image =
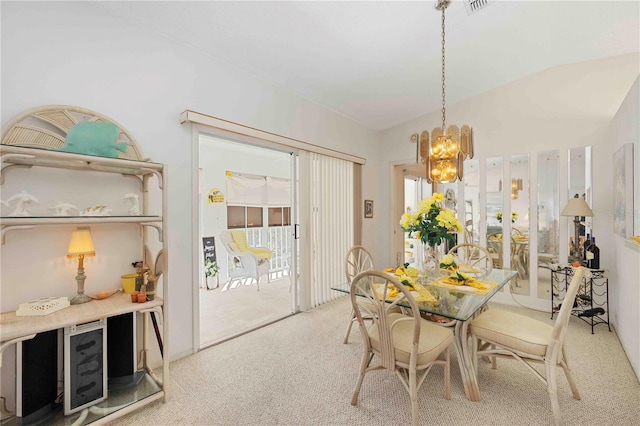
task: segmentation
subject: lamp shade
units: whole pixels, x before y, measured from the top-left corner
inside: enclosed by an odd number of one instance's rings
[[[77,257],[81,255],[88,256],[95,256],[95,253],[90,230],[89,228],[78,228],[77,230],[73,231],[70,242],[67,255],[68,258],[72,258]]]
[[[576,216],[593,217],[594,215],[592,211],[586,202],[583,198],[571,198],[565,207],[562,211],[560,215],[563,216]]]

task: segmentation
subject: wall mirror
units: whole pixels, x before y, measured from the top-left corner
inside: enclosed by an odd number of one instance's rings
[[[495,268],[502,268],[506,266],[503,255],[504,251],[502,241],[503,226],[502,225],[503,201],[503,190],[502,186],[503,170],[503,157],[486,158],[486,180],[485,184],[486,202],[486,225],[487,249],[492,255]]]
[[[577,147],[568,149],[568,187],[567,200],[573,197],[579,197],[584,198],[589,206],[592,206],[591,157],[591,147]],[[580,217],[580,224],[578,228],[578,248],[583,247],[586,236],[592,236],[592,217]],[[569,253],[572,253],[572,249],[575,242],[575,226],[574,222],[570,217],[567,221],[568,231],[568,241]]]
[[[538,211],[537,231],[538,243],[537,251],[538,263],[538,297],[550,299],[550,276],[548,270],[559,263],[559,214],[560,210],[559,201],[559,154],[558,150],[538,152],[537,163],[538,189],[537,193],[538,201],[537,205]]]
[[[517,271],[517,277],[513,282],[513,291],[518,294],[525,295],[530,295],[530,261],[529,238],[529,205],[530,201],[529,180],[529,154],[511,155],[510,164],[510,183],[502,186],[510,191],[510,214],[503,214],[503,222],[510,222],[509,252],[511,257],[510,262],[511,268]]]
[[[466,159],[463,164],[464,170],[464,214],[463,218],[464,234],[464,242],[478,244],[480,240],[479,230],[480,206],[479,200],[480,196],[479,179],[479,169],[480,163],[478,159]]]

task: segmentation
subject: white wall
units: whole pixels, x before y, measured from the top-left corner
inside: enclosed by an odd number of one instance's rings
[[[365,198],[377,198],[376,185],[377,179],[375,148],[380,135],[363,126],[318,105],[295,96],[240,70],[111,16],[88,2],[2,2],[1,30],[2,40],[1,104],[3,125],[23,111],[39,105],[60,104],[81,106],[101,113],[119,122],[136,137],[145,155],[154,161],[168,164],[168,188],[169,206],[168,221],[170,322],[169,351],[172,359],[191,353],[193,348],[193,302],[198,283],[193,275],[192,261],[198,242],[191,241],[192,230],[199,224],[192,223],[191,131],[189,125],[181,126],[178,119],[183,110],[190,109],[267,131],[367,158],[369,164],[363,168]],[[33,285],[45,295],[70,293],[68,276],[45,268]],[[2,249],[2,295],[4,307],[5,287],[17,284],[5,280],[6,271],[5,256],[14,246],[4,245]],[[35,262],[28,247],[20,247],[15,257]],[[373,246],[375,219],[368,222],[372,232],[365,232],[365,244]],[[68,243],[66,233],[46,244],[63,247]],[[34,296],[29,294],[5,302],[14,306]],[[41,286],[44,276],[47,286]]]
[[[639,284],[640,270],[640,249],[633,249],[627,245],[622,237],[612,232],[613,226],[609,229],[613,262],[610,274],[610,284],[609,295],[613,320],[624,349],[638,378],[640,379],[640,288]],[[640,235],[640,80],[636,79],[634,84],[613,120],[609,130],[611,136],[610,149],[612,153],[617,151],[623,144],[633,143],[634,155],[634,235]],[[613,205],[613,191],[606,191],[602,195],[609,204]],[[609,168],[612,168],[613,162],[611,155],[608,155]],[[613,177],[608,175],[609,188],[612,188]]]

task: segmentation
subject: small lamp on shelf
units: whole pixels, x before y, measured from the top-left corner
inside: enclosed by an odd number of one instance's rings
[[[74,231],[73,231],[67,254],[67,258],[78,258],[78,272],[76,277],[77,285],[77,294],[70,302],[71,305],[82,304],[91,301],[91,298],[84,293],[84,284],[86,277],[84,273],[84,258],[90,256],[95,256],[94,248],[91,236],[90,228],[86,227],[81,227]]]
[[[579,244],[580,224],[580,217],[593,217],[594,215],[592,211],[584,199],[577,196],[570,199],[560,215],[565,216],[574,217],[575,234],[574,245],[572,256],[573,260],[580,260],[579,250],[580,250]]]

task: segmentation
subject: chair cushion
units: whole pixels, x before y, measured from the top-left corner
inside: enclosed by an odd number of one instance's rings
[[[421,318],[421,325],[418,349],[417,366],[430,363],[436,359],[454,340],[453,333],[451,329],[440,326]],[[411,352],[413,344],[413,339],[414,321],[403,321],[397,324],[393,331],[393,340],[395,357],[397,362],[408,364],[410,359]],[[372,348],[380,353],[380,342],[378,336],[378,327],[375,323],[368,329]],[[400,318],[414,318],[400,313],[391,313],[389,316],[390,323]]]
[[[273,256],[273,252],[266,248],[256,248],[249,246],[247,241],[245,232],[241,230],[232,230],[231,233],[233,240],[237,247],[238,251],[245,252],[250,252],[254,254],[261,259],[270,260]]]
[[[534,319],[514,313],[495,309],[489,309],[470,322],[469,329],[471,334],[483,339],[487,339],[496,343],[515,350],[526,353],[541,356],[545,355],[552,334],[553,326]]]

